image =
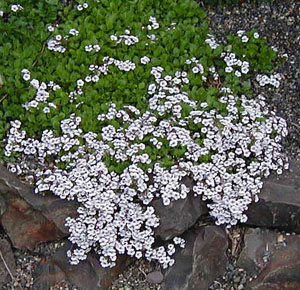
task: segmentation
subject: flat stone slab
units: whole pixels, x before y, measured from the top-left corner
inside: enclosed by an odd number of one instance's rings
[[[34,194],[32,187],[22,182],[13,174],[8,171],[4,166],[0,165],[0,205],[1,223],[13,244],[14,247],[22,249],[33,249],[38,243],[56,240],[64,237],[69,234],[68,229],[64,226],[66,217],[71,216],[76,216],[78,204],[75,202],[62,200],[58,197],[52,195],[44,196],[38,194]]]
[[[290,232],[295,232],[300,233],[300,162],[295,160],[290,160],[290,169],[285,171],[282,175],[272,175],[266,180],[259,196],[260,198],[259,202],[251,204],[245,214],[248,216],[247,225],[254,226],[273,228]]]
[[[215,226],[204,226],[197,231],[193,230],[189,230],[183,237],[186,241],[186,248],[178,250],[174,255],[175,264],[164,272],[163,290],[207,290],[214,280],[225,272],[227,262],[228,262],[226,253],[228,246],[228,241],[226,233],[223,228]]]
[[[38,290],[50,289],[50,287],[61,281],[67,281],[78,287],[85,290],[92,290],[99,289],[104,290],[109,289],[115,279],[129,266],[131,262],[130,258],[123,256],[118,257],[115,268],[102,268],[95,254],[89,252],[88,257],[85,261],[81,261],[78,265],[71,265],[68,260],[66,253],[73,245],[68,241],[66,244],[57,250],[53,257],[41,261],[33,275],[34,279],[33,289]]]
[[[249,285],[249,289],[257,290],[270,289],[280,289],[287,290],[300,289],[300,261],[299,257],[300,249],[300,235],[285,235],[264,229],[249,229],[244,236],[245,246],[241,253],[237,263],[238,267],[242,267],[249,272],[257,275],[257,278],[252,281]]]
[[[151,204],[155,209],[155,213],[160,219],[160,223],[159,227],[155,229],[155,236],[164,240],[169,240],[176,236],[178,236],[182,234],[194,225],[199,218],[200,217],[208,213],[208,210],[205,203],[201,199],[201,197],[194,197],[192,190],[188,195],[186,199],[181,199],[171,202],[169,206],[164,206],[161,200],[154,200]],[[192,180],[189,178],[184,178],[183,182],[187,187],[192,188]]]

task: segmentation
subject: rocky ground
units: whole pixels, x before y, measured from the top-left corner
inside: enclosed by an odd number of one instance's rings
[[[0,289],[88,289],[132,290],[163,289],[167,290],[186,289],[196,290],[217,289],[280,289],[293,290],[300,289],[299,258],[295,253],[299,253],[300,247],[300,153],[299,125],[300,105],[300,3],[296,0],[285,1],[274,0],[267,3],[251,4],[246,2],[233,8],[223,7],[205,7],[213,33],[221,40],[227,35],[241,29],[247,30],[254,29],[282,54],[289,55],[286,64],[278,70],[284,78],[281,85],[275,92],[264,89],[264,93],[270,106],[281,116],[287,120],[290,133],[284,144],[288,155],[292,157],[291,169],[278,178],[274,176],[268,179],[263,189],[260,201],[249,208],[247,224],[228,230],[214,226],[201,202],[189,199],[183,204],[174,203],[168,210],[170,214],[161,217],[163,222],[157,235],[162,241],[167,238],[162,234],[167,231],[173,235],[182,234],[187,241],[187,247],[176,255],[176,264],[166,271],[162,271],[156,263],[121,259],[116,267],[111,270],[101,270],[92,254],[87,261],[76,267],[70,267],[64,254],[70,244],[66,241],[67,231],[63,225],[64,217],[76,213],[76,205],[67,203],[54,197],[33,196],[29,187],[19,181],[6,171],[4,167],[0,167],[0,212],[1,218],[0,253]],[[183,217],[176,220],[176,216]]]

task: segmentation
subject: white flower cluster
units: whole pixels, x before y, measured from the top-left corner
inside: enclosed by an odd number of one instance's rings
[[[88,8],[88,4],[87,3],[83,3],[81,6],[81,4],[77,5],[77,10],[80,11],[81,11]]]
[[[234,72],[235,75],[239,77],[241,77],[242,74],[247,74],[249,71],[249,62],[240,60],[241,59],[236,58],[236,57],[235,53],[223,52],[221,55],[221,56],[224,60],[227,66],[225,69],[225,72],[229,73]],[[234,66],[238,67],[238,69],[235,69]]]
[[[216,80],[220,79],[219,78],[219,75],[217,71],[216,70],[215,66],[211,66],[209,69],[209,72],[213,75],[213,79]]]
[[[215,39],[213,35],[207,34],[208,37],[210,37],[206,39],[205,42],[206,43],[213,49],[216,49],[219,45]]]
[[[106,56],[102,58],[102,60],[104,64],[102,65],[89,65],[89,70],[94,73],[92,74],[86,75],[84,80],[81,79],[77,80],[77,87],[78,91],[70,92],[69,97],[72,100],[76,99],[76,95],[81,94],[83,93],[81,89],[84,85],[85,82],[92,82],[97,83],[99,80],[101,75],[107,75],[109,66],[111,65],[115,65],[119,70],[123,71],[127,71],[134,70],[136,66],[135,63],[132,62],[128,60],[124,61],[122,61]],[[149,58],[145,56],[145,57],[141,59],[145,64],[149,62],[150,60]]]
[[[103,267],[113,267],[119,254],[125,254],[138,259],[144,256],[149,260],[158,260],[164,268],[174,265],[172,257],[175,251],[175,246],[184,247],[184,240],[176,236],[168,246],[154,248],[154,229],[159,226],[159,220],[150,202],[159,197],[165,206],[176,200],[185,199],[191,193],[209,202],[208,207],[217,224],[224,224],[228,227],[247,220],[246,211],[250,203],[258,201],[258,195],[263,184],[262,178],[268,176],[273,169],[279,174],[289,165],[282,151],[281,138],[287,135],[286,122],[267,109],[263,97],[259,95],[256,99],[248,99],[244,96],[234,96],[230,88],[223,87],[219,89],[220,95],[215,101],[225,106],[225,110],[221,111],[209,105],[210,101],[204,102],[193,100],[183,89],[189,82],[188,71],[177,71],[172,75],[165,75],[163,66],[151,67],[150,75],[154,82],[148,84],[147,95],[143,97],[147,107],[144,112],[131,105],[125,105],[118,111],[116,104],[110,103],[107,113],[97,115],[99,123],[99,132],[84,132],[80,128],[81,118],[73,114],[60,122],[61,136],[55,136],[53,130],[44,130],[40,139],[26,138],[26,132],[21,129],[21,122],[17,120],[11,122],[11,127],[6,139],[5,155],[9,157],[14,152],[19,152],[26,156],[33,156],[45,167],[37,170],[35,193],[51,192],[63,199],[76,200],[80,203],[77,218],[67,218],[66,224],[70,232],[70,240],[76,247],[67,253],[73,265],[87,258],[87,254],[93,249],[100,255],[99,261]],[[69,93],[70,102],[74,101],[77,95],[83,94],[85,82],[98,82],[100,77],[107,74],[110,65],[116,66],[119,70],[127,72],[136,69],[136,64],[129,60],[119,60],[105,55],[102,65],[90,65],[89,69],[92,73],[76,81],[76,90]],[[29,84],[37,90],[35,98],[23,105],[27,110],[31,107],[38,107],[40,102],[48,106],[43,109],[46,114],[54,104],[48,102],[49,88],[55,90],[61,88],[52,82],[46,84],[33,78]],[[249,72],[249,63],[236,58],[235,54],[223,52],[221,56],[226,63],[226,73],[234,72],[238,77]],[[202,80],[206,82],[205,69],[216,81],[219,77],[215,66],[204,68],[197,58],[186,59],[189,73],[202,75]],[[131,45],[139,41],[138,37],[130,35],[130,30],[125,30],[125,34],[120,36],[110,35],[111,40]],[[66,49],[61,45],[62,35],[56,35],[54,39],[48,40],[48,49],[63,53]],[[205,41],[212,49],[216,49],[219,45],[211,34]],[[155,17],[150,17],[148,30],[160,28]],[[12,171],[22,174],[22,167],[8,163],[8,168]],[[195,185],[189,188],[183,183],[183,177],[190,177]],[[31,78],[29,70],[22,70],[24,80],[29,81]],[[150,63],[150,58],[145,56],[140,59],[141,64]],[[147,36],[152,42],[156,39],[155,33]],[[70,35],[77,35],[78,31],[71,28]],[[164,166],[165,160],[173,162],[169,167]],[[47,168],[47,162],[51,159],[53,163],[51,168]],[[183,153],[171,155],[171,150],[180,152],[184,149]],[[84,4],[76,6],[78,10],[85,9]],[[87,45],[85,51],[90,51],[91,46]],[[62,169],[60,163],[65,163],[66,167]],[[234,65],[240,68],[234,71]],[[242,38],[244,32],[239,32]]]
[[[151,60],[149,57],[145,56],[140,59],[141,64],[148,64]]]
[[[182,85],[188,81],[187,72],[177,72],[174,77],[168,76],[162,77],[163,67],[153,67],[151,73],[154,77],[156,84],[150,89],[149,110],[142,114],[133,105],[118,111],[112,103],[107,114],[99,115],[98,120],[118,120],[120,124],[129,123],[128,129],[121,126],[118,130],[111,125],[101,128],[101,141],[96,139],[97,134],[91,132],[82,136],[82,132],[79,128],[80,118],[73,116],[61,123],[63,137],[53,137],[53,131],[44,131],[40,142],[29,138],[25,141],[25,131],[19,132],[20,123],[12,123],[12,128],[7,140],[6,155],[9,156],[11,151],[18,151],[28,155],[37,153],[40,159],[63,151],[67,152],[54,162],[65,161],[70,165],[64,171],[55,166],[53,170],[40,171],[36,192],[51,191],[62,198],[72,199],[76,198],[83,205],[78,209],[79,217],[75,219],[69,218],[66,222],[70,229],[70,240],[77,245],[76,249],[68,253],[74,264],[86,258],[86,254],[93,248],[100,254],[101,266],[115,266],[116,255],[124,253],[139,258],[144,254],[147,259],[157,259],[166,267],[175,263],[164,250],[153,249],[153,229],[160,224],[151,205],[143,209],[143,204],[148,205],[154,198],[161,197],[165,206],[174,200],[185,198],[192,189],[196,195],[213,202],[208,205],[217,224],[235,225],[239,221],[244,222],[247,218],[244,213],[250,203],[258,200],[258,194],[262,186],[261,174],[268,175],[272,169],[280,173],[287,163],[281,152],[281,136],[287,135],[286,122],[268,112],[262,97],[258,97],[259,101],[249,100],[243,95],[241,99],[228,93],[224,94],[219,100],[227,106],[228,114],[224,116],[214,109],[206,111],[207,103],[198,103],[189,99],[187,94],[180,91]],[[136,142],[150,136],[150,142],[159,149],[163,145],[159,140],[167,141],[170,147],[183,146],[187,148],[184,158],[178,158],[177,164],[168,169],[162,168],[159,160],[153,164],[153,170],[143,171],[138,165],[154,163],[150,155],[144,152],[146,144]],[[107,156],[114,159],[118,163],[129,161],[129,164],[120,175],[113,171],[109,171],[104,162]],[[180,182],[184,176],[192,177],[196,185],[192,188],[188,188]],[[189,105],[192,109],[188,116],[184,119],[182,115],[182,104]],[[85,140],[85,145],[80,146],[74,154],[69,151],[72,147],[79,144],[79,136]],[[189,122],[199,125],[199,132],[191,132],[186,127]],[[170,118],[157,122],[156,112],[161,116],[168,114]],[[207,162],[199,162],[203,156],[207,156],[211,152],[215,152]],[[240,99],[242,110],[236,105]],[[201,146],[197,141],[200,137],[203,141]],[[149,173],[153,176],[150,184]]]
[[[195,74],[199,74],[197,73],[204,74],[204,68],[202,64],[201,64],[197,58],[194,57],[190,59],[187,59],[185,63],[189,65],[190,64],[194,63],[197,64],[193,67],[192,68],[192,72]],[[202,81],[206,82],[207,81],[207,77],[203,75],[201,76],[202,80]],[[215,71],[214,78],[215,80],[218,76],[218,75]]]
[[[111,35],[110,38],[111,40],[116,42],[118,44],[124,41],[125,45],[129,46],[133,45],[138,42],[139,42],[139,38],[137,36],[131,35],[130,34],[130,30],[126,29],[124,32],[125,34],[119,36],[119,37],[115,34]]]
[[[76,264],[81,260],[86,259],[86,254],[94,247],[97,253],[101,255],[100,262],[103,267],[114,266],[117,254],[127,254],[140,259],[144,253],[146,258],[150,260],[157,259],[165,267],[171,266],[175,261],[169,256],[174,254],[174,246],[169,245],[167,251],[162,247],[153,250],[153,229],[159,225],[159,220],[154,213],[154,209],[150,206],[144,209],[142,203],[149,204],[148,199],[153,200],[146,192],[159,194],[159,184],[164,183],[167,190],[168,184],[157,163],[157,173],[155,179],[158,184],[147,189],[149,178],[137,164],[142,163],[148,163],[148,154],[138,154],[145,148],[144,144],[137,145],[134,141],[141,137],[140,125],[144,123],[143,133],[148,134],[147,129],[156,118],[146,113],[131,124],[127,131],[123,129],[115,130],[113,126],[107,126],[102,129],[102,141],[96,141],[97,134],[91,132],[83,135],[81,129],[78,129],[81,119],[74,115],[60,123],[63,134],[61,137],[54,137],[52,131],[45,130],[40,141],[29,138],[25,139],[26,132],[19,132],[20,122],[16,121],[11,123],[10,135],[7,141],[6,152],[8,157],[12,151],[21,152],[27,155],[37,154],[41,162],[45,162],[45,156],[56,155],[60,152],[65,151],[65,155],[60,156],[54,162],[67,161],[69,165],[67,170],[61,170],[55,166],[53,170],[48,169],[37,174],[41,178],[36,185],[36,192],[51,191],[62,199],[76,199],[84,205],[78,209],[79,217],[76,219],[68,218],[66,224],[71,230],[70,240],[79,247],[69,254],[72,263]],[[132,164],[126,168],[122,174],[117,174],[109,171],[103,162],[103,158],[108,155],[114,157],[117,161],[132,160]],[[110,119],[109,113],[116,117],[120,113],[125,120],[129,119],[129,114],[122,110],[117,112],[113,103],[106,117]],[[86,143],[74,153],[69,152],[72,147],[80,144],[78,137],[82,137]],[[184,240],[176,239],[174,243],[184,244]],[[127,109],[139,114],[133,106]],[[108,141],[113,141],[113,149],[108,145]],[[96,150],[91,154],[86,153],[91,149]],[[183,188],[185,198],[188,190]],[[141,203],[134,200],[137,196]],[[132,140],[131,145],[125,140]],[[139,134],[135,131],[139,129]]]
[[[206,149],[215,151],[216,153],[212,155],[210,163],[202,163],[198,165],[189,164],[190,169],[193,173],[196,185],[193,189],[197,195],[202,195],[202,199],[212,200],[213,203],[207,205],[211,209],[210,214],[216,218],[216,224],[223,224],[234,225],[239,221],[244,222],[248,219],[244,213],[247,209],[249,204],[254,201],[258,201],[258,195],[262,186],[262,174],[266,177],[270,174],[270,170],[276,170],[280,174],[283,166],[287,167],[287,159],[282,155],[280,146],[281,136],[287,136],[286,122],[282,119],[269,112],[265,108],[265,103],[262,96],[258,96],[259,101],[249,100],[243,95],[241,99],[230,95],[221,97],[220,101],[227,105],[228,115],[224,117],[214,110],[206,111],[201,113],[197,112],[190,112],[194,116],[193,123],[206,125],[200,129],[207,137],[202,141]],[[242,111],[240,114],[237,106],[237,101],[241,101]],[[194,162],[198,160],[200,153],[191,159]],[[260,118],[266,118],[265,122],[260,121]],[[216,130],[219,124],[222,129]]]
[[[159,28],[160,27],[158,22],[157,21],[156,17],[150,16],[149,19],[150,24],[147,25],[147,29],[149,30],[153,30],[151,29],[155,30]]]
[[[79,31],[73,28],[69,30],[69,34],[73,36],[78,36],[79,35]]]
[[[100,45],[96,44],[94,45],[87,45],[85,46],[85,50],[86,52],[90,52],[94,50],[94,51],[99,52],[101,48]]]
[[[273,75],[269,75],[271,76],[259,74],[256,76],[256,80],[258,81],[260,86],[264,86],[269,84],[277,88],[279,88],[280,84],[281,77],[279,73]]]
[[[62,45],[62,41],[63,39],[67,40],[69,37],[70,34],[72,36],[77,36],[79,35],[79,31],[74,28],[73,28],[69,30],[69,35],[67,35],[63,36],[59,34],[55,36],[55,38],[48,40],[47,44],[47,48],[56,52],[64,53],[66,50],[64,46]],[[54,27],[53,26],[49,26],[48,29],[49,31],[53,31],[54,29]]]
[[[30,72],[28,69],[22,69],[21,72],[23,75],[23,79],[26,81],[30,80],[31,77]]]
[[[172,22],[168,28],[167,26],[167,31],[171,30],[174,29],[172,30],[176,29],[176,24],[178,23]]]
[[[55,39],[50,39],[47,43],[47,48],[50,50],[54,50],[52,51],[63,53],[66,51],[65,47],[62,46],[61,42],[62,38],[61,35],[56,35]]]
[[[11,11],[16,12],[20,10],[23,10],[23,7],[19,4],[13,4],[10,6],[11,10]]]
[[[30,85],[35,89],[36,89],[36,93],[35,98],[21,105],[27,110],[29,110],[29,108],[38,108],[40,103],[46,104],[46,107],[42,108],[44,113],[49,113],[50,111],[50,107],[56,108],[55,104],[47,101],[49,97],[49,92],[47,91],[49,88],[53,91],[55,91],[62,88],[60,86],[51,81],[47,84],[43,82],[40,83],[37,79],[33,79],[30,81]],[[23,74],[23,78],[25,81],[29,81],[31,77],[30,76],[30,71],[26,69],[22,69],[21,73]]]
[[[45,164],[45,158],[48,156],[55,155],[62,151],[68,151],[74,146],[79,145],[79,140],[73,137],[78,136],[82,133],[82,129],[77,129],[77,127],[80,122],[80,118],[73,115],[71,115],[69,119],[63,120],[61,123],[61,128],[63,135],[59,137],[55,137],[52,130],[47,130],[43,131],[42,135],[41,140],[37,140],[32,138],[26,138],[26,131],[22,130],[22,131],[19,130],[21,126],[21,122],[17,120],[10,122],[11,128],[8,137],[6,141],[7,144],[5,148],[5,155],[9,157],[12,152],[21,152],[26,155],[37,155],[39,161],[43,164]]]
[[[249,39],[247,35],[244,35],[245,31],[246,30],[239,30],[238,32],[237,30],[237,35],[241,38],[242,42],[246,43],[247,41],[248,43]],[[256,38],[259,36],[257,32],[255,35],[255,39]]]
[[[58,24],[54,24],[56,25],[49,25],[47,28],[47,29],[49,32],[53,32],[55,29],[56,28],[58,27]]]

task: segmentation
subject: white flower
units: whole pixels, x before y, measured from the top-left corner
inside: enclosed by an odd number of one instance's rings
[[[32,107],[36,108],[37,107],[39,103],[35,100],[31,100],[33,101],[29,102],[29,106]]]
[[[249,68],[247,67],[243,67],[242,66],[241,71],[243,74],[247,74],[249,72]]]
[[[97,52],[100,51],[101,48],[100,45],[96,44],[97,45],[93,45],[93,49]]]
[[[43,110],[44,113],[49,113],[50,112],[50,108],[48,107],[44,107]]]
[[[69,35],[70,34],[74,36],[77,36],[79,34],[79,30],[78,32],[77,30],[73,28],[74,29],[70,29],[69,31]]]
[[[236,70],[235,73],[235,74],[237,77],[241,77],[241,72],[240,72]]]
[[[195,66],[195,67],[192,68],[192,72],[196,74],[197,73],[199,72],[199,68]]]
[[[142,64],[146,64],[150,62],[150,58],[146,56],[145,56],[143,57],[142,57],[140,61],[141,61]]]
[[[240,38],[245,32],[245,30],[239,30],[238,32],[237,30],[237,34]]]
[[[81,87],[82,86],[84,85],[84,81],[82,79],[78,79],[80,80],[77,80],[77,86]]]
[[[96,75],[92,77],[92,81],[94,82],[98,82],[99,81],[99,77]]]
[[[118,39],[116,35],[111,35],[110,38],[112,41],[117,41]]]
[[[256,31],[253,35],[253,36],[255,39],[259,38],[259,35]]]
[[[27,81],[30,79],[30,74],[25,73],[23,76],[23,78],[26,82]]]
[[[22,7],[18,4],[16,5],[11,5],[10,9],[11,7],[11,11],[16,12],[20,9],[23,9],[19,7]]]
[[[26,74],[30,74],[30,71],[29,70],[24,68],[24,69],[21,70],[21,73]]]
[[[225,70],[225,72],[230,73],[234,70],[233,69],[232,67],[226,67]]]
[[[53,32],[54,31],[54,27],[50,25],[50,26],[47,27],[47,29],[49,32]]]
[[[32,79],[30,83],[30,85],[36,89],[40,88],[39,87],[39,81],[36,79]]]
[[[243,36],[242,37],[242,42],[248,42],[249,38],[245,35]]]

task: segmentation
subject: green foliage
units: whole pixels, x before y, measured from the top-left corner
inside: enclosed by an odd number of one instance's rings
[[[221,45],[215,50],[205,43],[209,29],[205,13],[196,2],[189,0],[165,0],[161,1],[149,0],[115,0],[87,1],[89,8],[79,11],[72,5],[65,6],[58,0],[39,1],[31,0],[19,0],[18,3],[25,8],[13,14],[9,7],[15,1],[9,0],[0,2],[0,10],[9,11],[8,17],[0,19],[0,53],[3,57],[0,66],[0,139],[4,138],[11,120],[19,119],[29,136],[38,137],[44,129],[52,129],[57,136],[60,132],[60,121],[75,113],[82,118],[81,127],[85,133],[90,131],[99,133],[101,127],[107,123],[98,121],[96,115],[107,112],[109,102],[117,103],[117,108],[121,108],[125,105],[132,104],[143,112],[147,109],[148,85],[154,81],[150,73],[152,66],[160,66],[165,69],[164,74],[174,76],[175,72],[184,70],[188,72],[190,82],[183,87],[193,100],[207,102],[209,109],[215,108],[225,113],[225,106],[218,101],[220,84],[232,88],[234,93],[251,95],[251,84],[247,75],[240,78],[225,72],[226,63],[219,57],[224,50],[234,52],[238,58],[242,58],[251,64],[250,74],[271,72],[274,64],[277,60],[276,53],[268,47],[265,40],[253,38],[253,31],[247,33],[250,42],[243,43],[239,37],[228,35],[228,44],[225,48]],[[130,72],[121,71],[111,66],[107,75],[102,75],[97,83],[89,82],[84,84],[84,93],[71,103],[68,94],[76,89],[76,81],[89,74],[89,64],[102,65],[104,55],[121,60],[129,60],[135,63],[136,69]],[[29,69],[33,78],[46,83],[51,80],[62,88],[51,92],[47,101],[56,104],[56,109],[51,108],[48,114],[43,113],[44,104],[40,104],[38,108],[23,109],[22,105],[34,98],[36,90],[23,80],[21,72],[23,68]],[[159,150],[146,146],[146,151],[153,160],[162,157],[162,165],[169,166],[175,163],[168,156],[179,158],[184,156],[185,148],[169,148],[164,146]],[[139,42],[134,45],[117,44],[110,39],[110,35],[124,35],[124,29],[130,29],[130,34],[138,36]],[[184,62],[195,56],[205,68],[203,76],[208,78],[207,82],[202,81],[200,77],[191,73],[191,67]],[[66,50],[63,54],[47,49],[47,42],[58,34],[69,37],[61,41]],[[150,31],[141,28],[147,26],[150,16],[155,16],[160,26],[157,30]],[[213,80],[207,69],[214,65],[219,73],[219,82]],[[116,164],[107,159],[110,169],[118,172],[126,167],[126,164]],[[102,49],[98,52],[85,52],[85,45],[98,44]],[[190,106],[182,104],[183,117],[188,115],[191,110]],[[147,55],[151,60],[151,64],[141,65],[140,59]],[[121,125],[116,119],[108,123],[118,129]],[[79,36],[69,36],[70,29],[79,30]],[[59,24],[54,32],[48,31],[47,26]],[[157,38],[152,42],[147,35],[153,33]]]

